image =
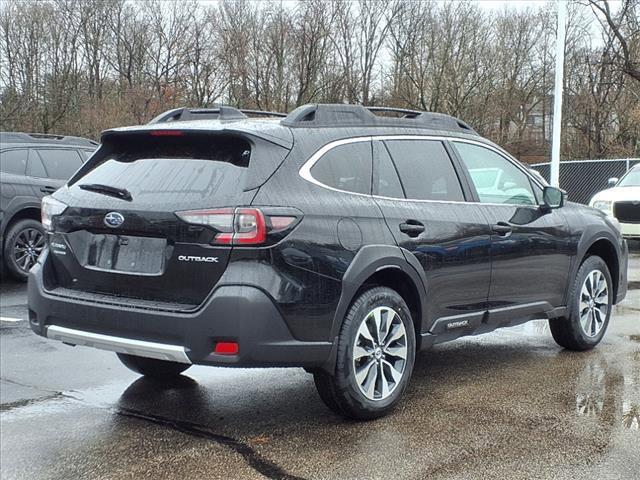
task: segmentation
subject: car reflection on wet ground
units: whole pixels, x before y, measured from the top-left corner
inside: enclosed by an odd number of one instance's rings
[[[346,478],[571,478],[640,478],[640,255],[635,254],[631,262],[633,291],[616,310],[603,344],[591,352],[578,353],[563,351],[554,344],[544,320],[438,346],[419,355],[410,387],[399,409],[384,419],[364,423],[348,422],[330,413],[318,399],[311,376],[299,369],[241,370],[193,367],[180,380],[165,386],[137,377],[120,365],[113,354],[81,347],[72,348],[34,336],[26,324],[26,288],[17,284],[2,284],[1,361],[1,478],[57,479],[68,478]]]

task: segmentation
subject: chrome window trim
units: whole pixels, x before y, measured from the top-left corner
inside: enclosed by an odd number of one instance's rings
[[[459,142],[477,145],[493,151],[518,168],[536,185],[543,189],[544,187],[535,176],[529,173],[523,165],[512,157],[505,151],[498,147],[470,139],[456,137],[421,135],[379,135],[375,136],[364,136],[332,141],[319,149],[303,164],[299,171],[300,177],[313,184],[331,191],[370,198],[377,198],[387,200],[410,202],[421,202],[455,204],[468,204],[525,207],[535,207],[539,205],[476,202],[472,201],[454,201],[400,198],[354,192],[338,189],[318,181],[311,174],[311,169],[327,152],[339,146],[354,143],[390,140],[430,140],[455,143]]]

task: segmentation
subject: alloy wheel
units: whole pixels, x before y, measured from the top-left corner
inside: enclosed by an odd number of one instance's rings
[[[379,401],[388,398],[398,386],[405,372],[408,351],[406,330],[401,318],[393,308],[382,306],[374,309],[365,316],[357,331],[353,349],[353,369],[356,382],[361,393],[371,400]]]
[[[33,228],[27,228],[19,232],[16,238],[13,249],[13,254],[16,265],[24,272],[28,272],[36,263],[45,246],[45,239],[43,233],[37,229]]]
[[[592,270],[586,277],[580,292],[579,309],[580,323],[584,333],[589,337],[594,337],[599,334],[603,327],[608,314],[609,304],[609,292],[606,278],[600,270]]]

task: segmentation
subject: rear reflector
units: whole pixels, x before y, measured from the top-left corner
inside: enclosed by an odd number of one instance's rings
[[[218,342],[215,346],[214,353],[222,355],[237,355],[239,351],[239,346],[237,342]]]

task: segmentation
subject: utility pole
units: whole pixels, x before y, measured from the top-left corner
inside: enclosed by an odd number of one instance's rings
[[[566,14],[566,9],[565,0],[557,0],[557,27],[556,50],[555,73],[553,120],[552,149],[550,175],[550,184],[557,187],[559,186],[559,177],[561,137],[562,113],[563,82],[564,72],[564,54],[566,30],[565,24]]]

